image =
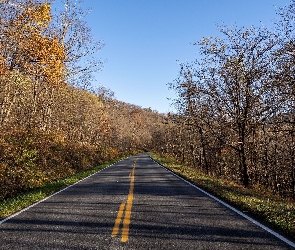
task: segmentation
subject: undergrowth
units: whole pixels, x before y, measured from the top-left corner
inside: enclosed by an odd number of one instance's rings
[[[10,198],[8,198],[0,202],[0,220],[18,211],[39,201],[44,198],[81,180],[115,162],[119,160],[117,159],[95,167],[88,170],[82,171],[78,173],[64,179],[48,183],[40,187],[34,188]]]

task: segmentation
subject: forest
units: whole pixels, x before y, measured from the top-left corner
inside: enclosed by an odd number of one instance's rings
[[[112,91],[104,87],[93,88],[91,84],[92,74],[100,70],[103,63],[96,59],[95,54],[104,46],[101,42],[94,41],[91,36],[90,30],[82,18],[87,13],[71,0],[64,1],[65,8],[57,13],[53,13],[50,2],[33,0],[29,1],[16,0],[14,1],[0,1],[0,30],[0,175],[0,201],[24,191],[71,175],[107,161],[150,149],[153,139],[153,134],[164,126],[163,120],[164,116],[155,111],[119,101],[114,98]]]
[[[90,29],[83,19],[85,12],[71,0],[64,0],[65,8],[59,12],[53,12],[51,1],[35,0],[0,1],[0,191],[0,201],[24,191],[60,179],[109,160],[145,151],[154,152],[195,168],[200,172],[250,187],[267,190],[282,197],[295,198],[295,87],[294,83],[295,57],[295,0],[277,11],[278,20],[271,29],[264,27],[253,27],[219,26],[220,37],[209,37],[195,43],[199,56],[194,62],[181,63],[178,76],[169,86],[178,94],[174,102],[177,112],[164,114],[117,100],[108,88],[91,86],[92,74],[102,69],[102,63],[94,56],[104,47],[102,42],[93,40]]]
[[[169,132],[178,136],[168,136],[165,151],[173,155],[182,162],[199,168],[207,174],[227,179],[241,184],[245,187],[252,186],[262,189],[266,189],[283,197],[295,197],[295,120],[294,49],[295,1],[291,1],[289,6],[283,7],[278,10],[278,20],[271,30],[263,26],[255,27],[219,26],[220,37],[204,38],[195,44],[198,48],[199,58],[191,63],[182,63],[178,78],[170,86],[179,95],[175,103],[178,109],[178,114],[171,116]]]

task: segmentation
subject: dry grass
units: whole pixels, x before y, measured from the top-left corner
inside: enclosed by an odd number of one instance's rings
[[[180,165],[169,159],[161,157],[158,155],[152,154],[152,158],[156,161],[173,172],[198,186],[242,211],[284,235],[294,241],[295,239],[295,201],[285,199],[268,193],[263,192],[256,187],[247,189],[242,186],[223,180],[207,176],[199,172],[194,168]]]
[[[92,174],[93,174],[109,165],[118,160],[114,160],[87,170],[83,171],[64,179],[48,183],[40,187],[34,188],[23,193],[21,193],[11,198],[8,198],[0,202],[0,220],[34,203],[39,201],[44,198],[60,190],[77,182],[82,179],[83,179]]]

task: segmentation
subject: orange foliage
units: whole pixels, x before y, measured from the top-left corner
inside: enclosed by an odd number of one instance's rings
[[[7,73],[7,68],[8,70],[6,63],[6,61],[0,53],[0,76],[8,74]],[[1,46],[0,49],[1,51]]]
[[[51,38],[43,37],[38,33],[33,33],[29,38],[29,44],[23,44],[20,48],[21,50],[26,51],[28,56],[31,60],[26,62],[25,66],[30,74],[41,77],[47,82],[51,83],[53,85],[57,85],[64,77],[64,69],[63,60],[65,59],[64,52],[64,48],[58,42],[57,38],[49,39]]]
[[[35,26],[35,28],[42,27],[47,27],[49,23],[51,20],[51,13],[50,15],[51,8],[50,4],[46,3],[47,4],[39,5],[34,5],[26,8],[23,13],[19,15],[16,19],[20,24],[26,23],[29,24],[28,28],[33,28],[31,27]]]
[[[12,52],[13,56],[8,58],[9,62],[4,62],[9,65],[11,70],[15,69],[20,70],[29,75],[35,79],[40,79],[49,83],[53,86],[57,86],[59,84],[64,83],[65,68],[63,63],[65,59],[64,45],[60,44],[57,37],[44,35],[51,19],[50,8],[51,10],[50,4],[45,4],[41,5],[35,5],[25,8],[23,12],[14,19],[10,21],[5,35],[11,42],[12,40],[16,49]]]

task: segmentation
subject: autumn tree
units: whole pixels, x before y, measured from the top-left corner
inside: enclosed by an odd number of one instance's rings
[[[281,40],[281,45],[276,54],[278,61],[276,68],[276,74],[273,83],[273,87],[277,92],[276,98],[280,101],[280,111],[275,118],[276,132],[277,137],[284,142],[284,146],[280,151],[281,154],[287,153],[288,155],[282,164],[288,168],[288,174],[283,181],[285,185],[279,185],[284,189],[288,189],[293,195],[293,199],[295,196],[295,84],[294,74],[295,72],[295,55],[294,51],[295,47],[295,1],[291,0],[287,6],[279,8],[278,11],[279,18],[276,24],[276,31]],[[290,181],[286,180],[290,179]]]
[[[280,38],[281,42],[281,46],[276,53],[278,63],[276,65],[276,78],[273,87],[277,89],[279,95],[277,96],[280,100],[282,104],[281,111],[288,114],[290,119],[290,125],[294,120],[295,94],[294,80],[295,66],[295,52],[294,54],[295,46],[295,1],[291,0],[289,5],[286,6],[279,9],[278,13],[280,18],[276,25],[277,34]]]
[[[40,117],[41,120],[50,115],[50,103],[52,99],[52,93],[53,89],[64,84],[65,78],[65,70],[64,63],[65,57],[63,45],[59,43],[58,39],[54,34],[48,35],[48,27],[51,20],[51,5],[46,2],[29,1],[25,2],[11,1],[0,3],[4,10],[4,14],[10,14],[1,18],[1,31],[2,35],[0,41],[1,55],[5,60],[6,67],[8,72],[16,72],[24,78],[28,75],[31,79],[32,93],[32,108],[28,115],[30,115],[29,122],[30,123],[37,118],[37,109],[40,108],[43,110],[43,118]],[[2,81],[8,84],[14,84],[7,79]],[[41,99],[42,93],[44,98]]]
[[[203,150],[206,144],[202,135],[204,126],[212,136],[216,138],[218,144],[222,147],[226,146],[231,148],[237,153],[240,179],[244,186],[249,186],[249,177],[247,155],[249,137],[255,130],[259,124],[269,118],[273,112],[274,107],[270,101],[271,95],[269,80],[271,76],[271,69],[272,54],[278,43],[277,37],[269,31],[263,28],[248,28],[241,29],[235,28],[219,27],[224,38],[205,38],[198,43],[202,60],[197,61],[194,66],[191,66],[182,71],[180,75],[183,80],[177,80],[174,87],[179,89],[183,93],[179,96],[186,101],[183,107],[188,115],[192,117],[197,123],[199,127],[200,139]]]
[[[90,12],[89,10],[83,10],[81,7],[83,0],[74,1],[70,0],[60,0],[64,7],[65,8],[60,10],[53,16],[53,20],[50,27],[57,32],[58,40],[65,50],[65,59],[64,61],[66,69],[66,74],[65,74],[67,83],[73,85],[84,88],[88,88],[93,78],[93,73],[101,70],[103,64],[101,60],[97,58],[96,54],[103,46],[103,42],[94,40],[91,34],[91,30],[84,19]]]
[[[2,35],[0,40],[2,49],[1,51],[2,57],[6,59],[6,63],[9,67],[9,71],[17,70],[33,77],[33,81],[39,78],[43,81],[49,82],[53,85],[64,80],[64,68],[63,64],[64,60],[64,49],[62,43],[61,45],[55,35],[46,36],[46,30],[51,20],[51,5],[48,3],[35,3],[29,0],[27,4],[12,10],[16,12],[11,19],[6,20],[1,17],[2,23],[1,27]]]

